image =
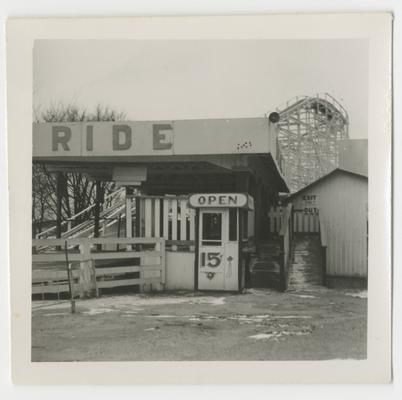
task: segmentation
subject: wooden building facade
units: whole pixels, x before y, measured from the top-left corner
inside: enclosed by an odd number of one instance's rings
[[[158,287],[168,289],[241,290],[244,286],[247,251],[268,236],[268,209],[277,202],[279,192],[289,192],[282,175],[275,126],[266,118],[240,118],[181,121],[113,122],[98,122],[33,124],[33,161],[46,164],[48,170],[58,174],[79,171],[97,181],[114,181],[117,186],[124,187],[123,230],[126,239],[141,238],[148,240],[163,240],[164,254],[163,280]],[[116,251],[116,236],[121,238],[122,224],[106,224],[103,231],[93,229],[93,237],[106,236],[111,239],[113,249],[109,250],[106,243],[98,246],[103,251]],[[157,265],[159,271],[159,255],[149,256],[142,254],[142,269]],[[199,194],[209,201],[190,206],[189,197]],[[57,238],[69,238],[69,232],[61,232],[62,221],[58,218]],[[97,214],[95,226],[102,226],[102,215]],[[74,238],[81,233],[77,229]],[[129,244],[127,250],[134,248]]]
[[[366,282],[368,271],[368,231],[369,227],[368,216],[368,178],[366,174],[353,172],[338,168],[288,197],[286,201],[293,204],[294,209],[310,214],[319,214],[321,228],[325,230],[327,240],[326,271],[329,286],[341,278],[347,278],[351,281],[355,280],[357,284]]]

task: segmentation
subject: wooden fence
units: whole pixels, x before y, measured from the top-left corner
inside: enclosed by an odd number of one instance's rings
[[[189,207],[188,200],[188,196],[174,196],[170,197],[166,196],[162,197],[156,196],[140,196],[137,201],[140,216],[137,231],[138,236],[145,237],[161,237],[165,238],[167,247],[174,251],[180,248],[188,249],[194,252],[195,240],[195,210]]]
[[[320,229],[319,224],[319,214],[306,213],[302,210],[293,209],[292,213],[293,225],[293,233],[319,233]],[[268,213],[269,229],[270,233],[274,233],[279,234],[282,228],[284,215],[286,208],[282,207],[272,207]]]
[[[138,286],[140,291],[155,290],[163,289],[165,284],[165,240],[160,238],[76,238],[74,239],[41,239],[32,241],[32,294],[41,294],[43,298],[46,293],[56,293],[59,297],[62,292],[69,292],[68,270],[70,267],[73,297],[84,297],[98,294],[101,289],[123,286]],[[119,250],[109,251],[101,250],[108,245],[119,248]]]

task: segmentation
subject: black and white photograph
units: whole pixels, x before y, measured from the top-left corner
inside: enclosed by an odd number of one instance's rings
[[[368,187],[367,146],[368,40],[162,41],[37,40],[34,47],[33,96],[32,233],[32,361],[249,360],[366,359],[367,323]]]
[[[379,96],[390,101],[386,57],[390,46],[387,15],[327,17],[328,28],[340,33],[343,20],[346,34],[310,34],[306,17],[273,17],[269,35],[219,34],[214,38],[203,25],[200,35],[184,35],[187,20],[123,20],[120,26],[134,29],[135,34],[121,33],[118,20],[88,21],[88,34],[68,33],[83,28],[82,20],[60,21],[60,26],[32,24],[34,34],[24,49],[30,55],[31,67],[23,110],[31,109],[29,142],[22,145],[30,151],[27,191],[31,197],[23,199],[29,248],[29,265],[20,265],[12,274],[12,290],[16,297],[17,271],[28,270],[23,291],[25,313],[20,312],[22,297],[13,301],[14,326],[22,327],[21,314],[28,327],[19,331],[25,338],[23,346],[13,348],[26,361],[32,378],[54,365],[71,371],[91,365],[135,367],[160,378],[157,367],[173,368],[195,368],[190,381],[202,382],[202,370],[216,365],[240,368],[243,362],[256,362],[255,381],[265,381],[263,366],[281,371],[266,378],[273,382],[286,381],[286,365],[291,366],[289,380],[306,366],[328,368],[326,379],[336,383],[344,365],[351,369],[350,382],[367,372],[367,379],[388,379],[390,294],[389,233],[389,197],[390,108],[379,109]],[[212,18],[210,27],[234,27],[229,17],[220,24]],[[296,30],[293,35],[283,33],[284,22]],[[166,31],[162,34],[149,34],[158,24]],[[90,29],[105,26],[105,31],[97,36]],[[265,21],[250,17],[250,27]],[[11,104],[16,111],[19,98],[14,95]],[[304,381],[319,382],[318,374]]]

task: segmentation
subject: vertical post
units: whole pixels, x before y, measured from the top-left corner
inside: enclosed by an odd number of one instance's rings
[[[195,222],[195,237],[196,243],[195,252],[195,256],[194,261],[195,259],[194,274],[194,291],[198,291],[198,279],[199,259],[199,223],[200,213],[199,208],[196,209]]]
[[[61,238],[62,230],[61,224],[62,224],[62,208],[63,186],[63,176],[62,172],[57,172],[56,175],[56,238]]]
[[[196,230],[195,223],[196,213],[194,209],[189,209],[190,215],[189,233],[189,237],[190,241],[195,241],[196,234]],[[190,246],[190,251],[193,252],[195,251],[195,246]]]
[[[117,227],[117,238],[120,238],[121,222],[121,215],[119,212],[118,216]],[[119,243],[117,243],[116,247],[116,251],[119,251]]]
[[[280,244],[281,248],[280,255],[280,290],[284,291],[286,290],[285,277],[285,240],[284,236],[280,236]]]
[[[126,211],[125,209],[126,217],[126,238],[132,238],[132,197],[128,195],[127,194],[127,187],[126,189]],[[132,246],[127,244],[126,248],[127,252],[132,250]],[[136,221],[138,225],[138,210],[136,210],[137,221]]]
[[[152,199],[150,198],[146,198],[144,203],[145,213],[145,237],[152,237]]]
[[[322,246],[321,248],[322,256],[322,282],[323,286],[327,286],[327,279],[326,274],[327,276],[326,269],[327,260],[326,253],[327,248],[326,246]]]
[[[136,207],[135,208],[136,219],[135,228],[135,235],[136,237],[140,237],[141,235],[141,199],[140,197],[136,197],[135,200]]]
[[[70,294],[71,310],[72,313],[75,313],[75,303],[73,291],[73,279],[71,267],[72,267],[71,263],[69,263],[68,256],[68,250],[67,241],[66,239],[64,249],[65,247],[65,252],[66,264],[68,279],[69,290]],[[59,292],[58,294],[58,300],[59,298]]]
[[[159,198],[155,198],[154,203],[154,237],[158,237],[157,238],[161,236],[160,233],[160,200]]]
[[[98,238],[99,237],[100,225],[100,210],[101,192],[101,188],[100,181],[98,180],[97,179],[95,184],[96,190],[96,194],[94,212],[94,238]],[[101,245],[97,244],[96,246],[98,251],[102,250],[101,249]]]
[[[166,257],[165,246],[165,240],[164,238],[160,238],[160,246],[159,246],[161,254],[160,253],[161,267],[161,281],[163,288],[164,290],[166,286],[166,262],[165,255]]]
[[[95,260],[91,260],[91,254],[90,243],[86,240],[82,238],[82,242],[79,247],[81,256],[80,267],[80,276],[79,280],[80,284],[80,298],[91,297],[94,291],[97,298],[99,296],[99,291],[97,286],[96,275],[96,269]]]
[[[180,202],[180,240],[185,241],[187,240],[187,200],[185,199],[181,199]]]
[[[178,212],[177,214],[178,208],[178,200],[177,198],[173,200],[172,201],[172,219],[171,217],[172,223],[172,241],[177,241],[177,236],[178,216]],[[172,245],[172,251],[177,251],[177,245]]]
[[[169,201],[171,201],[167,198],[164,198],[163,201],[163,232],[162,236],[167,240],[169,239]]]

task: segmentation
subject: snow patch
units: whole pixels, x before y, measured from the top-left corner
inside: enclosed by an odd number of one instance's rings
[[[317,296],[311,295],[295,294],[291,294],[294,296],[302,298],[317,298]]]
[[[260,289],[248,288],[250,289],[246,289],[242,292],[245,294],[262,295],[269,295],[273,293],[274,292],[270,289]]]
[[[82,312],[83,314],[92,315],[90,316],[95,315],[112,312],[117,310],[106,308],[93,308]]]
[[[62,315],[66,315],[66,313],[62,312],[58,313],[53,313],[43,314],[46,316],[55,316]]]
[[[305,330],[291,331],[287,330],[270,332],[268,333],[261,333],[249,336],[248,337],[248,338],[258,340],[268,340],[273,338],[273,339],[277,341],[283,336],[303,336],[311,334],[311,330],[307,329],[303,329]]]
[[[91,310],[100,309],[112,309],[124,311],[143,311],[144,309],[139,307],[150,306],[164,305],[185,304],[207,304],[213,306],[225,305],[225,297],[207,296],[192,296],[158,295],[154,296],[134,295],[129,296],[113,296],[83,300],[79,300],[78,304]],[[33,310],[41,309],[52,310],[66,309],[71,307],[70,301],[55,303],[50,303],[47,301],[37,301],[32,307]]]
[[[367,299],[367,291],[365,290],[366,291],[362,291],[350,293],[345,293],[346,296],[354,297],[363,299]]]
[[[274,333],[269,334],[261,333],[262,334],[251,335],[253,336],[248,336],[248,338],[258,340],[264,340],[269,339],[276,336],[276,334]]]

